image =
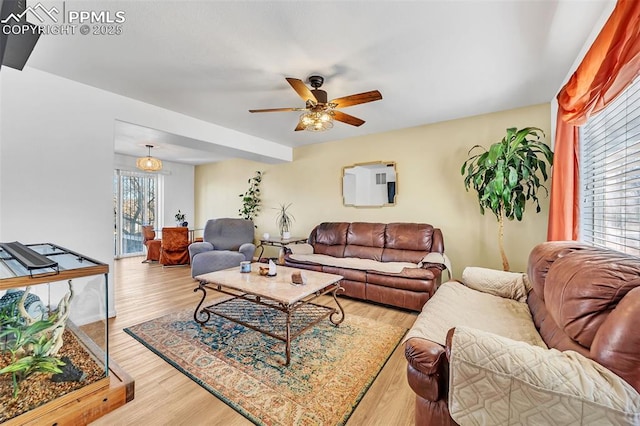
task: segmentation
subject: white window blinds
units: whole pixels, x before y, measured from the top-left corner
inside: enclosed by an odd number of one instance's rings
[[[598,114],[589,119],[588,123],[582,127],[580,155],[581,179],[581,239],[597,246],[607,247],[635,255],[640,255],[640,79],[636,79],[621,95]]]

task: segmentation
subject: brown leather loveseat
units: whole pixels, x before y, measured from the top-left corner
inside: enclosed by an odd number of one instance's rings
[[[307,245],[289,245],[290,250],[285,256],[285,265],[303,269],[308,269],[338,274],[344,276],[342,283],[346,296],[419,311],[427,300],[434,294],[440,282],[445,259],[443,238],[441,230],[428,224],[414,223],[395,223],[336,222],[321,224],[315,227],[310,234]]]
[[[527,275],[473,268],[463,273],[462,282],[446,282],[426,305],[405,339],[408,381],[416,394],[415,425],[491,424],[640,424],[640,287],[640,258],[575,242],[547,242],[536,246],[530,254]]]

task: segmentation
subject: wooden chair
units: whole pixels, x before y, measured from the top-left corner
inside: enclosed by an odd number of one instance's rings
[[[153,226],[146,225],[142,227],[143,243],[147,250],[147,256],[143,263],[154,262],[158,262],[160,258],[161,247],[161,243],[162,243],[160,239],[155,239],[156,233],[153,228]]]
[[[189,238],[189,230],[185,227],[166,227],[162,229],[162,241],[160,257],[160,262],[163,266],[178,265],[187,265],[190,261],[188,248],[190,243]]]

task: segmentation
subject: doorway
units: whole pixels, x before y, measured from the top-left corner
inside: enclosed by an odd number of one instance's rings
[[[157,229],[157,221],[159,201],[159,189],[161,176],[157,174],[145,173],[115,169],[114,174],[114,254],[115,258],[144,255],[142,232],[142,225],[150,225]]]

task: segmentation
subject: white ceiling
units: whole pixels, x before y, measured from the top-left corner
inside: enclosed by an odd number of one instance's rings
[[[292,147],[370,134],[548,102],[555,96],[587,41],[596,34],[613,5],[613,0],[544,0],[321,1],[66,1],[66,9],[125,11],[122,35],[42,36],[28,62],[29,66]],[[360,128],[337,122],[332,130],[322,133],[294,132],[299,112],[249,114],[248,109],[304,106],[303,102],[285,80],[285,76],[305,79],[312,74],[324,75],[329,99],[376,89],[383,94],[383,100],[343,110],[366,121]],[[118,125],[116,152],[139,156],[141,147],[155,138],[160,148],[153,152],[163,159],[196,164],[233,157],[233,151],[202,150],[195,141],[124,123]]]

